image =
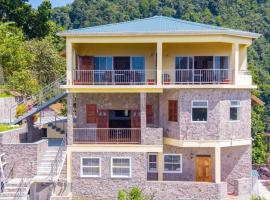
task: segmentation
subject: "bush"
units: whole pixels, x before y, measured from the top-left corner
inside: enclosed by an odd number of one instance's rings
[[[139,187],[134,187],[134,189],[133,187],[129,193],[129,199],[132,200],[142,200],[143,199],[143,195],[141,189],[137,188]]]
[[[17,118],[21,116],[25,113],[26,113],[28,108],[26,104],[20,104],[22,105],[18,105],[16,109],[16,116],[15,114],[16,118]]]
[[[119,190],[118,193],[118,200],[153,200],[154,198],[154,194],[147,196],[149,195],[144,195],[142,190],[141,189],[137,187],[134,187],[130,190],[132,191],[127,192],[123,190]]]
[[[266,200],[266,198],[258,196],[258,197],[253,196],[252,199],[253,200]]]
[[[123,190],[119,190],[118,193],[118,200],[127,200],[127,195],[125,191]]]

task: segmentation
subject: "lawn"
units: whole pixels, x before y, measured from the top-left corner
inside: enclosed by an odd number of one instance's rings
[[[16,126],[11,126],[7,124],[0,124],[0,132],[2,132],[14,129],[19,128],[18,124],[17,126],[15,125]]]
[[[12,97],[12,95],[4,92],[5,93],[0,93],[0,98]]]

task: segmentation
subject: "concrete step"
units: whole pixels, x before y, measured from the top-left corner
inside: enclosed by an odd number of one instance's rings
[[[16,192],[4,192],[0,194],[0,197],[14,197],[16,194]],[[26,192],[22,192],[22,196],[27,196],[28,191],[24,191]]]
[[[7,186],[4,188],[5,192],[17,192],[18,188],[18,185],[17,187],[11,186]],[[23,190],[21,191],[25,191],[29,189],[28,187],[22,187],[21,189]]]

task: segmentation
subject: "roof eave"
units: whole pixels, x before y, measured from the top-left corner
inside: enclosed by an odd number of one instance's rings
[[[246,37],[256,39],[261,36],[261,34],[248,32],[242,32],[222,31],[185,31],[175,32],[171,32],[167,31],[169,32],[125,32],[121,33],[109,32],[87,32],[83,33],[79,32],[75,33],[76,32],[63,32],[57,33],[58,36],[65,37],[73,37],[71,36],[80,37],[85,37],[90,36],[88,37],[95,36],[144,36],[155,35],[159,36],[164,35],[209,35],[229,35],[241,37]]]

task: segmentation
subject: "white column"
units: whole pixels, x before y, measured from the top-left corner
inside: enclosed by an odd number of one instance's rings
[[[221,148],[219,147],[215,147],[215,181],[216,183],[220,183],[221,181]]]
[[[232,47],[233,53],[233,57],[234,73],[234,78],[235,84],[236,84],[238,80],[237,77],[238,79],[239,69],[239,45],[238,43],[234,43]]]
[[[73,56],[72,44],[67,38],[66,45],[66,61],[67,69],[66,73],[67,85],[71,85],[72,83],[72,72]]]
[[[162,152],[159,152],[157,157],[158,165],[158,181],[163,181],[164,164],[164,157]]]
[[[162,85],[162,59],[163,57],[162,54],[163,56],[162,51],[162,42],[157,42],[157,85]]]

